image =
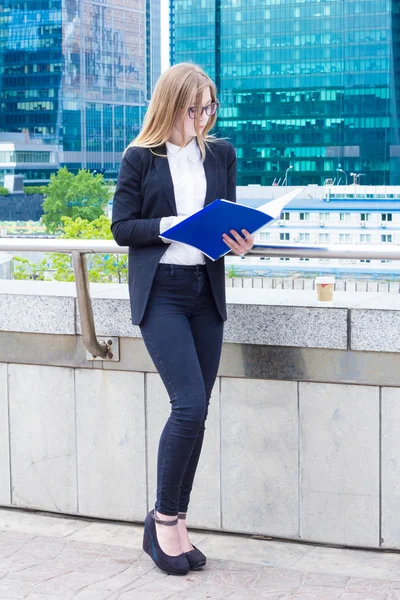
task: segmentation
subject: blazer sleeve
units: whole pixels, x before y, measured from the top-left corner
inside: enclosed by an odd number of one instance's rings
[[[140,218],[142,207],[141,180],[142,164],[139,148],[129,152],[129,159],[126,154],[122,160],[113,201],[112,219],[111,230],[114,238],[118,245],[123,246],[137,247],[153,245],[162,245],[163,242],[159,236],[160,232],[160,224],[161,218],[142,219]]]
[[[237,167],[236,162],[236,154],[235,150],[231,144],[229,144],[228,160],[227,161],[228,165],[227,174],[227,199],[233,202],[236,202],[236,171]]]

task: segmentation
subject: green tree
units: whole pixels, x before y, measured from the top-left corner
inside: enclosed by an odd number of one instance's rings
[[[80,170],[75,177],[65,166],[59,170],[57,174],[51,176],[51,180],[47,187],[47,195],[42,205],[44,213],[42,220],[48,232],[55,233],[62,230],[62,216],[69,217],[73,220],[80,218],[89,221],[93,221],[104,214],[104,208],[111,197],[111,189],[101,174],[94,175],[85,170]]]
[[[45,281],[45,272],[48,268],[46,259],[37,264],[31,262],[27,259],[22,257],[14,256],[14,267],[12,275],[13,279],[20,280],[26,280],[28,279]]]
[[[113,239],[113,238],[110,226],[110,220],[103,214],[94,220],[90,220],[79,217],[78,218],[62,217],[63,231],[62,238],[65,239]]]
[[[54,280],[61,281],[74,281],[74,274],[71,254],[46,253],[46,258],[38,266],[25,259],[14,257],[20,263],[14,271],[14,279],[27,279],[50,280],[46,275],[52,272]],[[125,253],[121,255],[87,254],[87,261],[89,281],[102,283],[113,282],[126,283],[128,278],[128,268],[127,263],[128,257]],[[63,233],[60,237],[64,239],[112,239],[112,234],[110,228],[110,219],[103,215],[92,221],[80,218],[62,217],[61,221]]]
[[[48,184],[47,195],[42,205],[44,213],[42,220],[45,225],[48,232],[55,233],[60,227],[62,223],[61,218],[62,216],[67,214],[67,194],[72,183],[74,177],[72,173],[71,174],[65,166],[64,168],[60,169],[57,174],[52,174],[50,178],[50,183]]]
[[[100,254],[87,254],[87,261],[89,281],[94,282],[116,282],[123,283],[127,282],[128,271],[127,266],[127,254],[120,255],[112,254],[108,255]],[[61,237],[65,239],[113,239],[110,227],[110,221],[104,214],[102,216],[90,222],[88,220],[79,218],[75,219],[67,217],[62,218],[64,234]],[[71,255],[65,254],[54,254],[50,254],[54,269],[54,279],[61,281],[74,281],[74,275]]]

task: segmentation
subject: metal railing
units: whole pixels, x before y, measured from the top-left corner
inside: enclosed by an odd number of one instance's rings
[[[104,254],[127,254],[130,248],[118,246],[114,240],[79,240],[16,238],[0,238],[0,251],[11,252],[55,252],[71,254],[72,257],[83,340],[86,348],[93,357],[99,357],[104,360],[111,359],[113,355],[111,344],[98,340],[96,336],[86,261],[84,255],[97,253]],[[392,245],[329,245],[325,246],[303,245],[256,244],[249,254],[258,257],[269,256],[307,258],[326,258],[400,260],[400,246]]]

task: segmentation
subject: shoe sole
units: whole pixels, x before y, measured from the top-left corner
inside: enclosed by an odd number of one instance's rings
[[[190,570],[194,571],[199,570],[205,566],[206,564],[206,562],[202,562],[204,563],[200,563],[194,566],[190,566]]]

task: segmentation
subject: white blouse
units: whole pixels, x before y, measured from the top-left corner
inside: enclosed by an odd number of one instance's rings
[[[194,138],[184,149],[167,141],[166,143],[168,160],[172,178],[177,212],[178,217],[169,217],[161,219],[160,234],[164,231],[186,217],[200,210],[204,207],[207,186],[204,168],[196,138]],[[168,248],[162,257],[160,263],[187,265],[205,264],[204,253],[195,248],[183,243],[171,242]]]

